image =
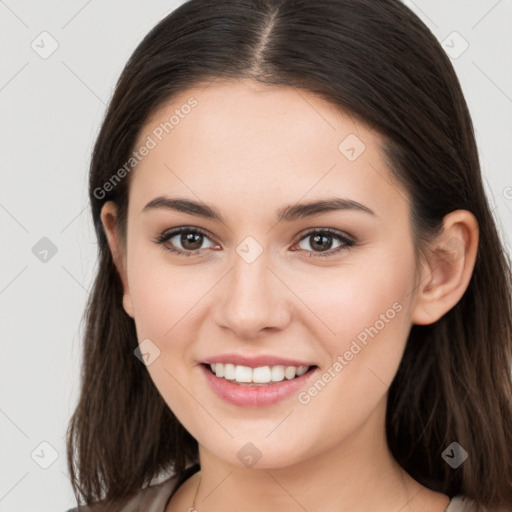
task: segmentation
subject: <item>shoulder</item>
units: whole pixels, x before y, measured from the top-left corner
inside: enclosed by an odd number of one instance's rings
[[[458,495],[453,497],[445,511],[446,512],[511,512],[512,509],[508,508],[500,507],[482,507],[477,506],[475,502],[471,499],[462,495]]]
[[[458,496],[453,497],[445,511],[446,512],[479,512],[474,502],[470,499],[461,495],[456,495]]]
[[[127,501],[123,504],[122,508],[112,508],[110,512],[164,512],[167,501],[176,488],[178,482],[177,475],[172,475],[157,483],[153,483],[146,487],[140,490]],[[67,510],[66,512],[108,512],[100,502],[88,507],[80,507]]]

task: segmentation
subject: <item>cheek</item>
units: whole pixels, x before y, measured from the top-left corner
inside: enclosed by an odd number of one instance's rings
[[[368,266],[366,270],[349,269],[336,280],[326,281],[324,289],[328,292],[311,305],[324,315],[322,319],[336,332],[323,336],[324,346],[332,361],[323,376],[330,382],[323,387],[321,382],[317,387],[321,389],[313,407],[320,411],[333,403],[337,404],[334,416],[343,424],[342,417],[365,418],[386,393],[396,373],[404,351],[411,325],[412,293],[414,271],[413,260],[404,257],[401,261],[397,259],[392,263],[372,267]],[[303,401],[311,397],[309,390]],[[313,389],[312,394],[318,393]]]
[[[152,264],[146,265],[142,257],[135,256],[132,261],[137,261],[137,268],[132,272],[130,284],[130,293],[134,311],[134,319],[139,343],[148,339],[155,345],[149,345],[159,354],[147,367],[148,373],[162,397],[174,414],[186,425],[194,422],[194,418],[202,418],[203,413],[187,391],[192,359],[191,353],[194,330],[190,323],[194,321],[194,306],[205,293],[195,279],[189,279],[183,269],[173,269],[169,264],[164,267]]]
[[[165,257],[153,249],[145,251],[134,251],[132,258],[133,265],[128,267],[130,297],[134,312],[134,318],[139,336],[149,337],[153,336],[156,340],[163,341],[172,338],[176,339],[175,332],[192,317],[198,303],[211,287],[205,279],[198,279],[198,271],[194,270],[194,266],[177,266],[165,261]]]
[[[207,275],[199,280],[197,270],[192,266],[175,267],[159,258],[149,258],[141,251],[133,256],[132,261],[136,262],[129,278],[130,295],[134,310],[134,320],[139,344],[148,338],[155,345],[158,356],[147,368],[152,379],[173,411],[179,413],[190,398],[181,385],[190,378],[190,371],[200,371],[194,367],[194,343],[198,325],[202,319],[197,316],[202,314],[202,308],[206,302],[205,298],[216,280],[210,282]],[[184,408],[183,414],[190,414],[191,406]]]
[[[380,265],[340,268],[323,277],[321,273],[295,284],[301,288],[297,295],[305,297],[308,308],[319,318],[309,324],[310,330],[315,330],[315,338],[320,341],[327,360],[324,375],[328,384],[324,387],[319,382],[322,397],[315,400],[320,410],[335,402],[346,411],[351,410],[355,417],[371,410],[386,392],[396,373],[404,351],[411,324],[411,292],[413,280],[413,260],[405,257],[385,264],[386,258],[379,259]],[[312,389],[312,396],[318,391]],[[309,394],[303,398],[308,401]]]
[[[312,417],[316,419],[310,436],[314,441],[308,449],[312,451],[324,449],[329,449],[336,440],[342,439],[361,429],[374,411],[380,411],[401,360],[410,326],[409,311],[406,304],[395,300],[396,294],[391,291],[372,301],[368,299],[361,303],[361,309],[355,301],[340,299],[342,305],[346,306],[345,312],[338,316],[336,336],[324,336],[322,340],[324,349],[328,354],[330,360],[320,371],[316,379],[309,382],[297,397],[298,405],[295,412],[295,421],[309,425]]]
[[[302,318],[312,318],[309,327],[314,329],[318,338],[328,345],[330,354],[339,353],[348,349],[352,340],[357,338],[363,343],[375,333],[374,326],[382,338],[385,331],[392,338],[391,332],[403,332],[407,325],[407,321],[403,321],[411,299],[410,292],[412,288],[413,268],[410,260],[406,258],[387,261],[384,257],[376,259],[380,260],[378,265],[361,263],[329,269],[319,269],[294,275],[290,273],[287,277],[290,286],[306,307]]]

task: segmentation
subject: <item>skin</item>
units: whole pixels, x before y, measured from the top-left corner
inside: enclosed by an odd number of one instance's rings
[[[385,439],[386,395],[400,362],[412,324],[433,324],[459,301],[467,287],[475,264],[479,228],[473,215],[464,209],[452,212],[444,218],[445,231],[418,267],[415,263],[407,193],[392,178],[383,161],[380,135],[312,93],[282,86],[270,86],[247,80],[220,82],[187,90],[153,114],[141,131],[137,146],[192,95],[199,104],[138,164],[131,177],[126,246],[116,229],[116,204],[107,201],[102,210],[102,220],[125,291],[123,308],[135,321],[139,343],[148,337],[161,353],[147,368],[161,395],[183,425],[199,443],[201,471],[188,479],[175,494],[165,511],[189,510],[198,489],[195,505],[199,511],[244,510],[317,511],[369,511],[444,511],[449,496],[426,489],[403,471],[391,455]],[[307,404],[300,404],[295,395],[275,405],[259,408],[239,407],[222,401],[207,385],[198,364],[207,357],[224,353],[269,354],[316,362],[322,375],[365,328],[372,325],[398,301],[402,308],[335,377]],[[334,211],[291,222],[276,222],[276,211],[287,205],[336,196],[354,200],[374,210],[375,216],[353,210]],[[196,226],[207,233],[198,256],[175,255],[153,240],[163,232],[182,226]],[[161,195],[197,200],[219,210],[226,223],[163,208],[140,213],[148,202]],[[357,239],[357,245],[332,252],[343,243],[333,237],[328,258],[306,233],[328,227]],[[367,147],[355,161],[349,161],[337,146],[350,134],[355,134]],[[264,250],[254,262],[248,264],[235,250],[248,235],[254,238]],[[253,443],[263,455],[256,465],[248,469],[236,455],[247,442]],[[173,238],[175,248],[192,250],[178,236]],[[464,248],[463,252],[446,252],[444,248]]]

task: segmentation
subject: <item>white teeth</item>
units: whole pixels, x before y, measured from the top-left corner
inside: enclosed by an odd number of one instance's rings
[[[252,382],[252,369],[249,367],[237,365],[235,368],[235,379],[237,382],[248,383]]]
[[[225,373],[224,365],[220,364],[214,364],[216,363],[210,365],[210,366],[213,372],[214,373],[218,376],[220,377],[224,377],[224,371]]]
[[[300,368],[299,366],[296,372],[296,375],[299,376],[303,375],[308,369],[310,367],[305,366],[301,366]]]
[[[224,378],[228,380],[235,380],[235,365],[231,364],[226,364],[222,365],[221,363],[217,363],[217,368],[220,364],[220,366],[224,366]]]
[[[269,366],[264,366],[266,367],[258,367],[253,369],[252,372],[252,382],[257,383],[267,383],[271,381],[271,370]]]
[[[290,379],[289,380],[293,379],[296,375],[296,368],[292,366],[287,366],[289,367],[286,367],[284,372],[286,379]]]
[[[280,365],[276,365],[278,366],[273,366],[271,369],[271,380],[274,382],[278,382],[283,380],[285,376],[284,370],[284,366]]]
[[[301,367],[279,365],[273,366],[267,366],[252,368],[246,366],[220,363],[213,363],[209,365],[216,377],[221,377],[231,381],[235,381],[239,383],[244,383],[267,384],[271,382],[279,382],[285,379],[289,380],[302,375],[310,368],[307,366],[299,366]]]

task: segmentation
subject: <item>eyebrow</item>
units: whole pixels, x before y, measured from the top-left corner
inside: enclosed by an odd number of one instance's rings
[[[286,206],[277,211],[277,222],[290,222],[333,211],[346,210],[361,212],[376,216],[375,212],[368,207],[362,204],[352,200],[340,198],[328,198],[323,200],[319,200]],[[188,199],[180,198],[172,198],[163,196],[159,196],[149,201],[141,211],[142,213],[161,208],[168,209],[217,221],[226,224],[226,221],[219,211],[205,204]]]

